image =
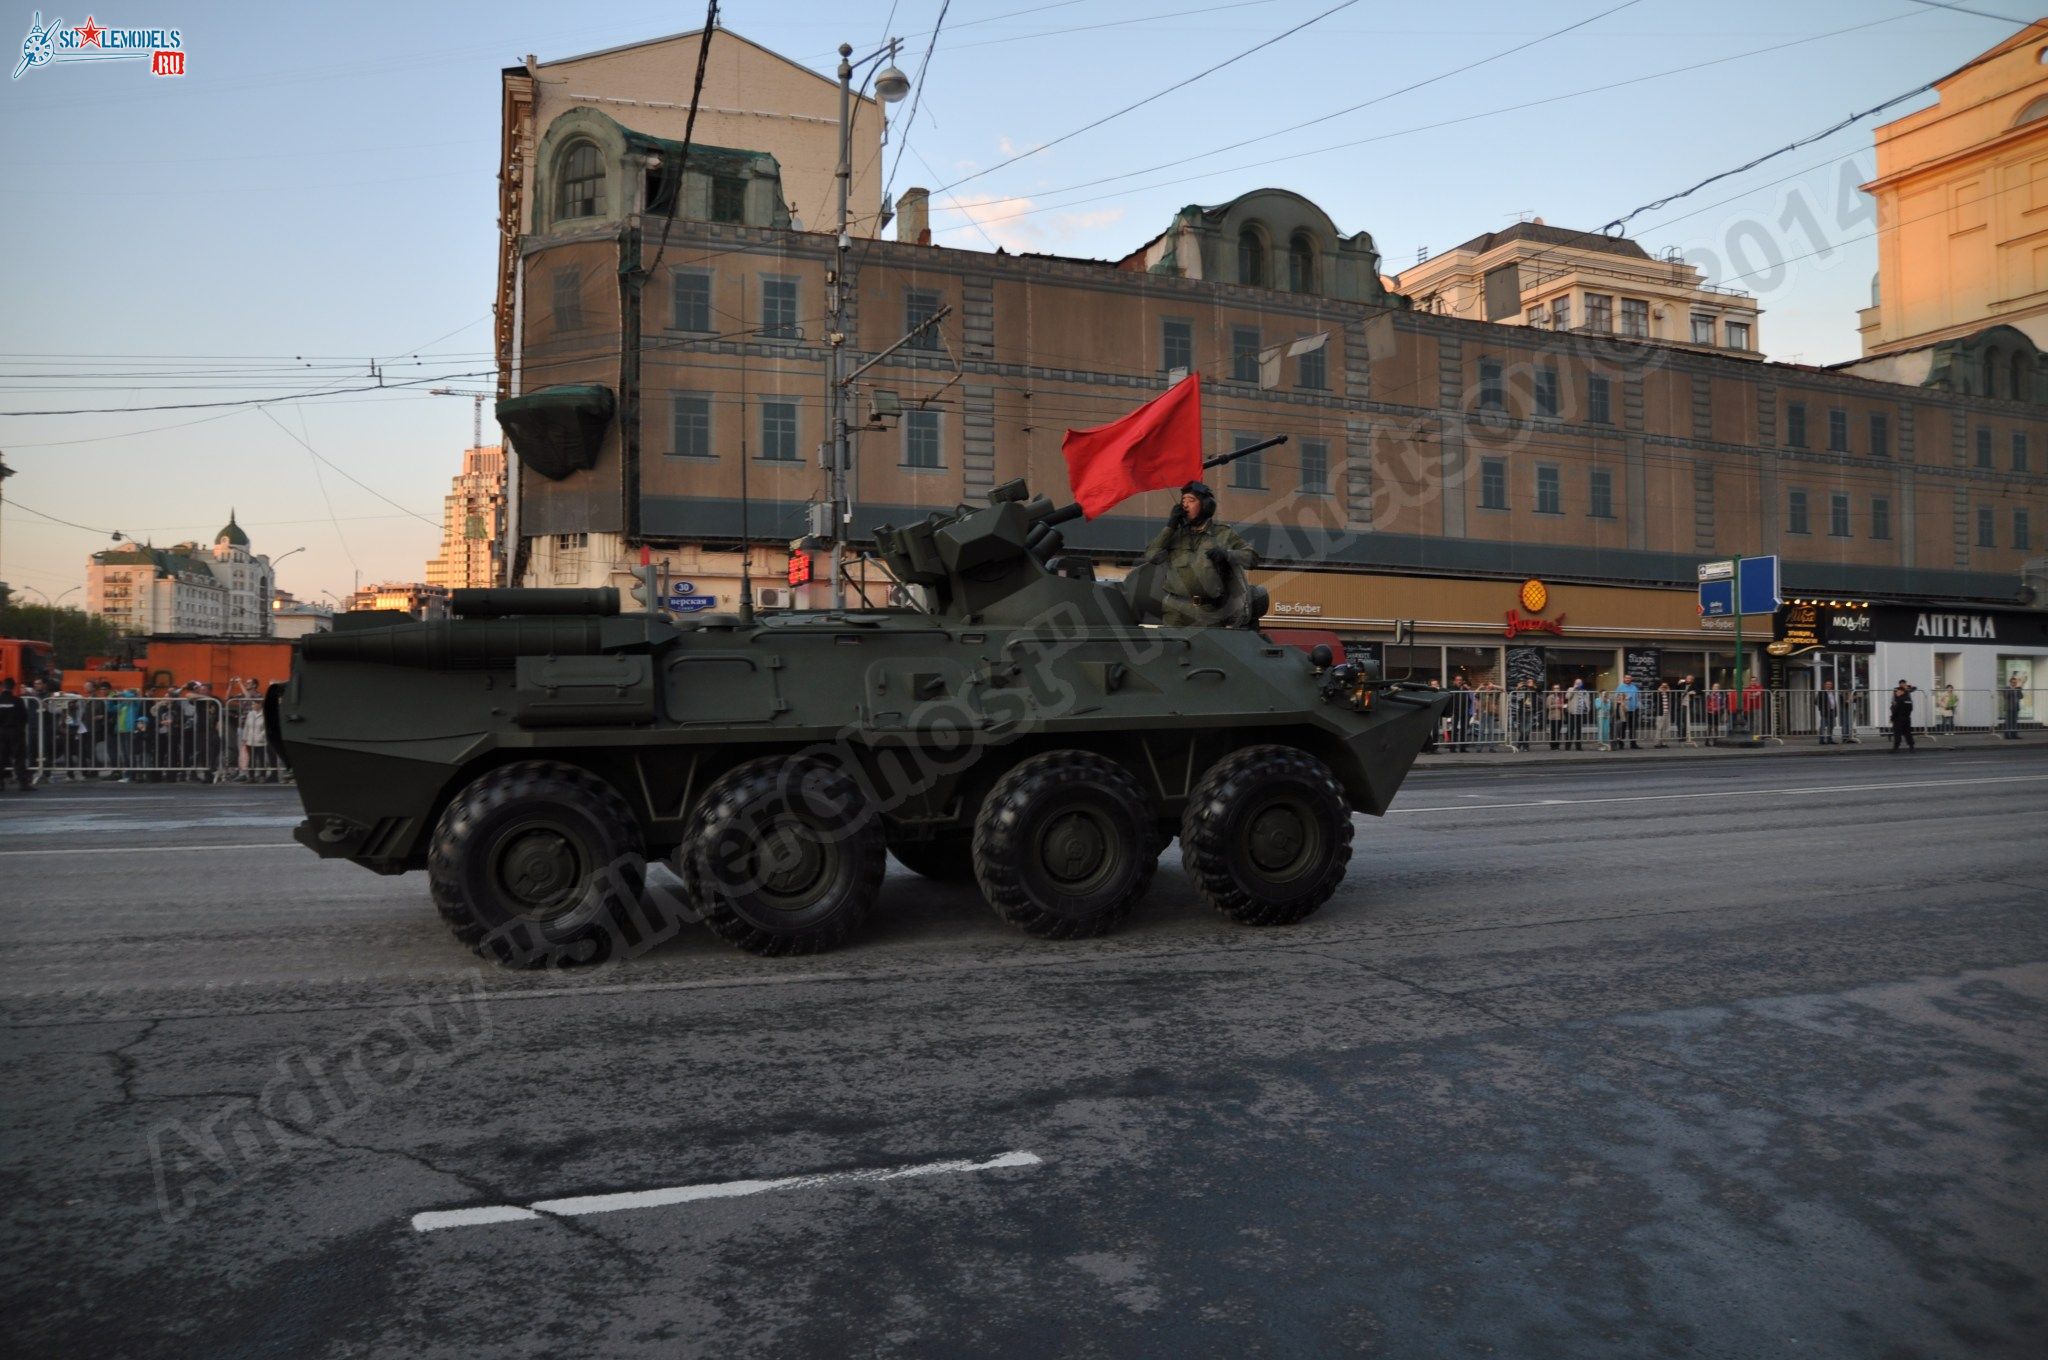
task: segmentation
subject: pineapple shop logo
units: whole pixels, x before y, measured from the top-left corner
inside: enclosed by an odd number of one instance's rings
[[[148,61],[152,76],[183,76],[186,71],[181,29],[100,27],[90,15],[82,26],[66,26],[60,17],[45,27],[40,11],[36,11],[21,49],[21,59],[11,78],[18,80],[28,70],[52,64],[113,61]]]

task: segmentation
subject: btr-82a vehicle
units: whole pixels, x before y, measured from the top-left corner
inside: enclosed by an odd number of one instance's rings
[[[1156,570],[1110,585],[1063,547],[1058,522],[1076,516],[1011,482],[974,505],[874,533],[878,559],[925,607],[703,616],[682,621],[620,612],[617,590],[456,590],[445,622],[347,615],[299,644],[290,680],[267,695],[269,734],[294,769],[306,813],[295,837],[314,852],[390,874],[425,868],[434,903],[461,942],[513,966],[590,961],[634,950],[692,916],[738,947],[768,956],[827,950],[853,937],[880,899],[887,853],[929,879],[972,879],[1004,921],[1052,940],[1098,935],[1126,919],[1174,836],[1197,894],[1231,920],[1258,926],[1298,922],[1332,896],[1350,861],[1354,812],[1383,814],[1440,715],[1445,695],[1377,677],[1373,666],[1278,644],[1250,627],[1161,627]],[[1238,575],[1226,615],[1256,621],[1264,594]],[[645,882],[648,859],[667,858],[683,886],[677,895]]]

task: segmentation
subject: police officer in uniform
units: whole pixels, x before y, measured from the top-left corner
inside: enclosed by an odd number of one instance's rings
[[[15,679],[0,677],[0,787],[11,773],[17,787],[25,793],[33,788],[27,765],[29,742],[29,706],[25,699],[17,695]]]
[[[1246,620],[1225,617],[1222,612],[1233,596],[1233,574],[1248,588],[1247,571],[1258,562],[1257,555],[1233,529],[1216,521],[1217,502],[1213,490],[1201,481],[1186,482],[1164,528],[1149,544],[1144,561],[1165,567],[1164,622],[1170,625],[1243,624]],[[1234,593],[1241,609],[1250,592],[1242,587]]]

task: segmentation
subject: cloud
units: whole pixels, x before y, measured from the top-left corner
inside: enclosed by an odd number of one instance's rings
[[[1004,135],[998,138],[998,149],[1001,155],[1008,157],[1014,156],[1017,151],[1016,146],[1008,136]]]
[[[963,249],[994,244],[1012,252],[1059,252],[1069,247],[1076,237],[1122,222],[1127,210],[1119,206],[1080,212],[1042,212],[1033,198],[969,194],[957,196],[944,206],[935,200],[932,205],[936,234],[950,237],[946,243]],[[1116,247],[1113,242],[1099,250],[1103,254],[1113,253]]]

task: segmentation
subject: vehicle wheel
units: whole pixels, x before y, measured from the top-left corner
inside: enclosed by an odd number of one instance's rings
[[[744,763],[723,775],[706,791],[697,832],[679,857],[687,890],[713,932],[742,949],[765,956],[810,954],[838,947],[862,924],[876,903],[885,869],[886,848],[881,824],[852,778],[827,764],[804,758],[770,757]]]
[[[1234,752],[1215,763],[1197,784],[1184,813],[1181,832],[1182,860],[1199,894],[1224,916],[1243,924],[1259,926],[1290,924],[1306,918],[1336,891],[1350,858],[1353,827],[1341,789],[1325,764],[1299,749],[1279,745],[1261,745]]]
[[[974,873],[987,899],[1004,920],[1042,939],[1071,939],[1102,934],[1120,924],[1149,885],[1156,867],[1150,809],[1135,779],[1118,763],[1089,751],[1054,751],[1027,759],[1002,777],[988,795],[977,820],[973,844]]]
[[[972,832],[948,832],[927,840],[891,843],[889,852],[905,867],[927,879],[942,883],[963,883],[973,880]]]
[[[531,760],[493,770],[474,781],[454,799],[440,817],[428,854],[429,885],[437,909],[461,942],[509,967],[600,963],[609,956],[641,895],[645,871],[640,831],[631,810],[612,786],[585,770],[557,762]]]

